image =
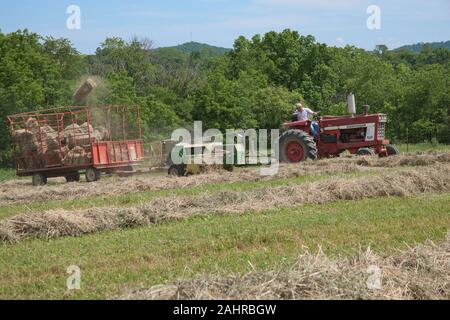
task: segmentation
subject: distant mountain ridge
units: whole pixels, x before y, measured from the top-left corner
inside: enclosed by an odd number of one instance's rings
[[[204,43],[195,42],[191,41],[176,46],[164,47],[157,48],[156,50],[163,50],[168,49],[172,50],[174,49],[180,51],[184,53],[201,53],[205,54],[209,56],[221,56],[233,49],[228,48],[215,46]],[[409,45],[405,45],[394,49],[392,51],[406,50],[414,52],[419,53],[425,45],[429,45],[432,49],[442,48],[446,48],[450,50],[450,39],[449,41],[435,42],[422,42],[414,44]]]
[[[225,54],[226,52],[231,51],[231,49],[222,47],[213,46],[208,44],[196,42],[190,42],[184,43],[176,46],[160,48],[161,49],[176,49],[183,52],[188,53],[195,53],[197,52],[202,53],[206,53],[211,56],[220,56]]]
[[[414,52],[419,52],[422,50],[423,46],[427,45],[431,46],[432,49],[443,48],[450,49],[450,39],[449,41],[441,42],[433,42],[425,43],[423,42],[415,44],[402,46],[398,48],[394,49],[394,51],[407,50]]]

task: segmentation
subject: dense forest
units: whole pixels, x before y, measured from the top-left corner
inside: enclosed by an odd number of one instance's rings
[[[419,43],[410,45],[408,45],[402,46],[394,50],[397,50],[395,51],[405,50],[409,50],[418,53],[420,53],[424,47],[431,47],[432,49],[443,48],[450,49],[450,39],[449,41],[441,42]]]
[[[423,46],[418,53],[407,50],[389,51],[386,46],[380,45],[370,52],[351,46],[342,48],[332,47],[317,42],[313,36],[304,36],[295,31],[270,32],[247,39],[243,36],[236,39],[232,50],[218,54],[216,50],[193,50],[192,46],[153,49],[150,39],[131,39],[109,38],[104,40],[93,55],[81,55],[67,39],[44,37],[26,30],[21,30],[8,34],[0,33],[0,165],[11,165],[9,135],[6,119],[7,115],[48,107],[74,104],[72,97],[74,90],[90,75],[101,84],[89,99],[88,104],[137,104],[141,106],[145,138],[149,141],[168,137],[171,129],[192,124],[192,120],[202,120],[205,128],[278,128],[282,122],[289,118],[295,102],[300,99],[317,112],[333,115],[346,113],[345,100],[348,92],[356,93],[358,107],[367,103],[373,112],[383,112],[389,115],[389,138],[397,142],[402,141],[419,142],[431,139],[450,144],[450,49]]]
[[[200,52],[204,55],[206,54],[210,56],[219,56],[223,55],[228,52],[232,50],[230,49],[221,47],[213,46],[207,44],[195,42],[190,41],[192,42],[189,42],[172,47],[168,48],[173,48],[181,51],[187,53]],[[161,48],[164,49],[166,48]]]

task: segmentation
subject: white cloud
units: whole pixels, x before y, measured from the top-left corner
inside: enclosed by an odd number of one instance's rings
[[[341,37],[337,37],[335,40],[336,45],[337,47],[341,47],[345,46],[345,40]]]

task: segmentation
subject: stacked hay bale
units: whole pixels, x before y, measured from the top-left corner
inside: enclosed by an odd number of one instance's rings
[[[23,129],[16,130],[13,134],[17,146],[16,151],[22,158],[21,166],[27,168],[37,168],[43,165],[56,165],[61,162],[61,158],[59,152],[60,145],[57,133],[52,127],[46,124],[40,124],[36,118],[30,117],[26,121]]]
[[[85,165],[90,163],[92,158],[92,153],[85,150],[84,146],[89,146],[91,142],[102,141],[105,137],[106,128],[99,127],[99,129],[95,129],[89,124],[86,122],[80,125],[74,123],[70,125],[65,128],[63,133],[64,141],[67,147],[67,152],[63,160],[63,165],[73,165],[71,166],[80,165]]]
[[[99,129],[95,129],[89,124],[85,122],[81,125],[76,124],[72,124],[66,127],[63,133],[64,138],[66,143],[70,149],[74,148],[76,146],[81,146],[90,144],[93,141],[101,141],[105,138],[106,134],[106,129],[100,126]]]
[[[16,149],[15,151],[18,156],[18,164],[20,168],[31,168],[40,167],[39,158],[34,155],[37,155],[38,145],[37,139],[35,135],[30,131],[26,129],[20,129],[14,131],[13,135],[16,145]]]
[[[60,144],[58,140],[58,136],[56,131],[50,126],[46,124],[40,125],[38,121],[34,118],[30,118],[25,122],[26,131],[32,134],[34,136],[28,140],[32,144],[31,149],[35,150],[39,149],[40,154],[45,154],[49,150],[54,150],[59,149]]]
[[[74,148],[69,150],[63,160],[63,164],[67,166],[79,166],[86,165],[90,163],[92,158],[91,152],[87,152],[84,148],[79,146],[75,146]]]
[[[59,133],[46,123],[41,123],[36,119],[31,117],[25,122],[24,129],[14,130],[13,135],[17,147],[16,151],[21,161],[20,166],[27,169],[39,168],[43,166],[56,166],[61,165],[80,166],[90,164],[92,157],[89,146],[91,142],[101,141],[107,136],[105,128],[101,127],[94,129],[91,125],[86,122],[80,125],[74,123],[67,126],[63,131]]]

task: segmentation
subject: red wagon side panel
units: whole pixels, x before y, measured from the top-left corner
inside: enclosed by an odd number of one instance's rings
[[[142,140],[130,140],[128,141],[113,141],[97,143],[92,143],[93,164],[95,167],[99,167],[103,168],[111,166],[113,167],[123,165],[128,165],[133,163],[138,162],[143,160],[143,144]]]

